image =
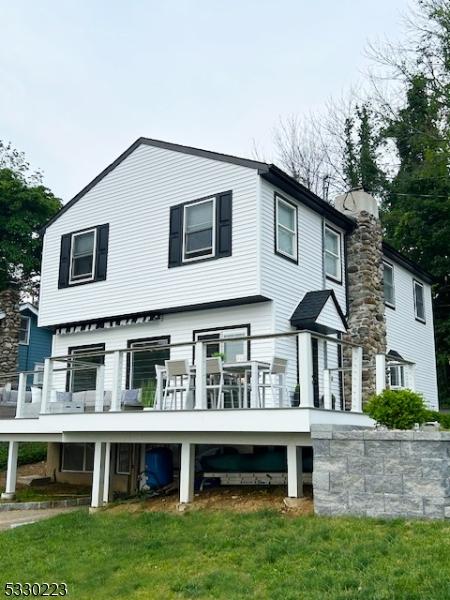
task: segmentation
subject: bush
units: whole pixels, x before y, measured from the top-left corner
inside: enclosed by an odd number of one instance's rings
[[[421,424],[429,420],[429,412],[421,395],[410,390],[405,389],[403,390],[385,390],[380,394],[372,396],[365,405],[364,410],[367,414],[379,423],[386,426],[391,429],[412,429],[416,423]]]
[[[18,464],[21,465],[29,464],[39,462],[46,460],[47,452],[47,443],[32,442],[34,443],[28,442],[19,444],[18,457]],[[0,443],[0,471],[5,470],[7,466],[8,450],[8,443]]]
[[[430,421],[437,421],[440,423],[441,429],[450,430],[450,414],[448,413],[442,413],[435,411],[429,411],[427,420]]]

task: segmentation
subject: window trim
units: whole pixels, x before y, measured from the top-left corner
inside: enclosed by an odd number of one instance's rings
[[[61,453],[60,458],[61,462],[60,471],[68,473],[93,473],[93,469],[88,471],[86,468],[86,457],[87,455],[86,450],[87,444],[92,444],[92,442],[69,442],[67,443],[61,443]],[[83,470],[64,469],[64,458],[65,450],[68,445],[74,445],[76,444],[83,445]]]
[[[413,278],[413,292],[414,308],[414,312],[415,320],[423,324],[426,324],[426,320],[425,299],[425,287],[423,283]],[[423,312],[424,316],[422,317],[418,316],[417,312],[416,289],[416,285],[422,289],[422,296]]]
[[[117,443],[116,447],[115,460],[115,474],[120,475],[124,475],[126,476],[131,474],[132,466],[133,443]],[[129,460],[128,471],[119,471],[119,454],[121,446],[129,446]]]
[[[280,256],[298,265],[298,258],[299,254],[298,249],[298,206],[280,194],[276,192],[274,194],[274,250],[276,255]],[[295,231],[293,231],[278,222],[278,210],[279,202],[282,202],[290,208],[294,210],[295,216]],[[294,233],[294,238],[295,256],[287,253],[279,249],[278,239],[279,241],[278,230],[279,225],[290,233]]]
[[[238,329],[242,329],[247,331],[247,336],[251,336],[251,326],[248,322],[247,324],[233,325],[224,326],[220,327],[211,327],[195,330],[193,330],[193,341],[196,342],[199,334],[201,335],[207,333],[215,333],[229,330]],[[246,354],[247,356],[246,361],[251,361],[251,342],[249,339],[247,342]],[[195,345],[193,345],[192,352],[192,359],[195,364]]]
[[[209,197],[186,203],[183,206],[183,215],[182,238],[182,263],[189,263],[201,260],[216,258],[216,232],[217,210],[217,194]],[[206,203],[208,202],[212,202],[212,240],[211,253],[190,257],[186,257],[186,210],[192,206]]]
[[[165,340],[168,342],[162,346],[170,345],[171,341],[171,335],[165,335],[163,336],[159,336],[140,338],[133,339],[127,341],[127,348],[132,348],[134,343],[141,343],[159,341]],[[133,378],[133,364],[132,353],[128,352],[127,354],[126,375],[126,389],[131,389]],[[171,354],[171,350],[169,347],[169,357]]]
[[[28,346],[30,342],[31,326],[31,317],[30,317],[26,315],[20,315],[20,319],[25,319],[27,322],[27,327],[26,332],[27,334],[26,341],[20,341],[20,333],[22,330],[20,326],[19,327],[19,345],[21,345]]]
[[[87,229],[71,233],[70,261],[69,270],[69,285],[73,285],[83,283],[91,282],[95,280],[96,270],[97,242],[97,227]],[[94,240],[92,256],[92,271],[89,277],[86,276],[73,278],[72,274],[73,266],[73,261],[74,239],[80,235],[84,235],[92,232],[94,233]]]
[[[85,349],[96,351],[96,350],[105,351],[105,343],[98,343],[96,344],[90,344],[75,346],[68,347],[67,352],[68,355],[72,355],[74,351]],[[66,392],[72,391],[73,381],[73,375],[76,371],[67,371],[66,380]],[[96,365],[94,363],[93,368],[96,368]],[[103,365],[105,360],[103,355]]]
[[[388,267],[391,269],[392,275],[392,285],[394,300],[394,302],[390,302],[386,300],[386,297],[384,293],[384,272],[383,275],[383,292],[384,302],[385,306],[386,306],[394,310],[395,310],[396,305],[395,298],[395,280],[394,267],[393,263],[388,262],[387,260],[383,259],[383,271],[386,265]]]
[[[342,284],[342,270],[343,266],[342,255],[342,232],[325,222],[323,230],[323,269],[326,281],[327,280],[333,281],[337,283]],[[336,256],[326,249],[325,239],[327,230],[335,234],[338,238],[338,249],[339,253],[337,257],[338,259],[338,267],[339,277],[335,277],[335,276],[327,273],[326,268],[326,262],[325,258],[327,253],[331,254],[332,256],[336,258]]]

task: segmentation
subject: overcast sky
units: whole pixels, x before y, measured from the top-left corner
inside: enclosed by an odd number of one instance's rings
[[[368,40],[399,39],[407,0],[151,0],[26,0],[20,1],[0,0],[0,138],[23,150],[34,167],[43,169],[45,182],[65,203],[140,135],[250,157],[254,138],[270,160],[272,129],[281,115],[304,114],[321,108],[331,96],[339,96],[360,80],[369,62],[364,53]]]

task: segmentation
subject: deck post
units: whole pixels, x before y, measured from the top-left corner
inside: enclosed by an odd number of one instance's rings
[[[103,493],[103,504],[105,505],[109,503],[112,499],[111,472],[111,442],[105,442],[105,453],[104,470]]]
[[[207,407],[206,371],[206,345],[201,341],[197,341],[195,345],[195,368],[196,366],[195,375],[195,409],[206,409]]]
[[[19,376],[18,387],[18,391],[16,411],[16,418],[23,418],[24,414],[24,407],[26,390],[27,376],[25,373],[20,373]]]
[[[323,376],[324,398],[324,409],[328,410],[332,410],[332,405],[331,382],[331,373],[329,369],[323,369]]]
[[[386,388],[386,358],[384,354],[377,354],[375,358],[376,378],[376,393],[379,394]]]
[[[302,454],[302,448],[293,444],[289,444],[287,447],[287,460],[288,482],[288,497],[293,498],[299,498],[303,496],[303,477]]]
[[[113,353],[113,363],[112,384],[111,407],[111,411],[121,411],[122,380],[123,364],[123,354],[119,349]]]
[[[102,506],[103,502],[104,479],[105,473],[105,466],[106,444],[103,442],[95,442],[94,459],[94,465],[92,483],[92,489],[91,508],[98,508]]]
[[[306,331],[298,333],[299,365],[299,370],[300,400],[300,406],[312,408],[314,404],[313,377],[312,343],[311,333]]]
[[[7,466],[6,481],[5,492],[1,494],[1,500],[13,500],[15,496],[16,486],[17,465],[18,453],[18,449],[19,443],[15,441],[9,441],[8,457]]]
[[[193,501],[194,493],[195,462],[195,444],[184,442],[181,445],[180,483],[180,504],[185,504]]]
[[[352,365],[351,376],[352,380],[351,399],[351,408],[352,412],[362,412],[362,365],[363,351],[361,346],[354,346],[352,349]]]
[[[41,414],[47,414],[48,410],[48,406],[50,399],[52,389],[53,381],[53,362],[51,358],[46,358],[44,361],[44,369],[42,391],[41,410]]]
[[[96,367],[96,383],[95,406],[95,412],[103,412],[104,404],[104,390],[105,370],[105,366],[102,364]]]

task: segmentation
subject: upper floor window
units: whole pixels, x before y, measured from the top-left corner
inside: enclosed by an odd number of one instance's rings
[[[341,260],[341,233],[326,225],[324,232],[324,268],[326,277],[336,281],[341,282],[341,275],[342,271]]]
[[[184,229],[183,260],[186,261],[202,257],[214,256],[215,252],[215,198],[205,200],[184,206]]]
[[[413,282],[414,297],[414,301],[415,315],[416,319],[420,321],[425,322],[425,316],[424,293],[424,288],[423,284],[415,280]]]
[[[80,231],[65,234],[61,236],[61,245],[58,284],[59,289],[106,279],[108,256],[109,234],[109,224],[105,224]]]
[[[31,319],[25,316],[21,316],[20,320],[19,333],[19,343],[25,345],[29,345]]]
[[[276,253],[297,262],[298,253],[297,250],[298,245],[297,240],[297,207],[280,196],[275,195],[276,243]]]
[[[69,280],[71,283],[80,281],[93,280],[95,272],[95,264],[94,260],[96,247],[96,229],[72,234],[70,276]]]
[[[395,301],[394,278],[394,270],[393,265],[383,261],[383,280],[384,296],[385,304],[391,307],[395,307]]]

